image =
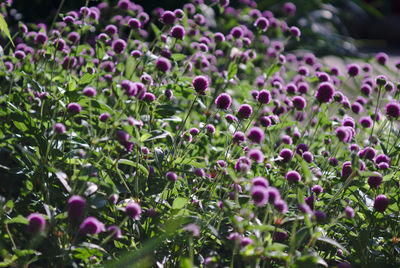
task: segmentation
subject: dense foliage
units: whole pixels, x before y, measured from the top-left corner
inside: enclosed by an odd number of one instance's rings
[[[1,266],[20,267],[131,267],[172,266],[191,267],[311,267],[315,266],[362,267],[396,267],[399,262],[399,192],[398,165],[400,148],[398,119],[400,115],[398,76],[400,64],[389,66],[387,54],[380,53],[363,64],[350,63],[345,70],[326,66],[310,52],[285,52],[287,46],[294,48],[301,39],[300,28],[286,23],[296,14],[296,6],[291,3],[282,4],[282,11],[258,10],[255,1],[242,1],[238,8],[230,8],[228,0],[208,3],[198,0],[174,11],[156,10],[151,14],[144,13],[141,6],[126,0],[115,3],[100,2],[97,6],[84,6],[79,10],[57,15],[52,25],[19,23],[19,33],[12,44],[5,45],[0,68],[0,246]]]

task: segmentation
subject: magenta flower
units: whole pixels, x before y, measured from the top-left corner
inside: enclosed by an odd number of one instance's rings
[[[286,180],[290,183],[296,183],[300,181],[301,181],[301,177],[299,173],[296,171],[290,171],[286,173]]]
[[[139,204],[133,201],[131,201],[126,205],[125,210],[128,216],[134,219],[138,219],[140,217],[141,211],[142,213],[141,206]]]
[[[31,233],[43,232],[45,228],[46,221],[42,214],[38,213],[31,213],[28,217],[28,231]]]
[[[77,195],[73,195],[68,201],[68,217],[72,220],[79,220],[83,216],[85,205],[85,201],[82,197]]]
[[[264,138],[265,135],[263,130],[261,128],[257,127],[252,127],[249,131],[247,136],[249,140],[250,140],[255,143],[260,144],[263,142]]]
[[[383,213],[387,208],[389,204],[389,199],[384,195],[382,194],[377,196],[374,202],[374,205],[373,205],[376,211]]]
[[[331,83],[327,82],[324,82],[319,85],[315,96],[318,101],[322,103],[326,103],[331,101],[334,93],[335,92],[334,87]]]
[[[82,109],[82,107],[78,104],[73,102],[71,103],[67,106],[67,111],[71,113],[72,114],[78,114]]]
[[[208,77],[204,76],[196,76],[193,80],[193,87],[197,93],[204,95],[207,90],[209,84],[208,83]]]
[[[268,201],[268,192],[266,188],[261,186],[254,186],[252,190],[252,200],[254,201],[255,205],[260,207],[265,205]]]
[[[232,102],[232,99],[229,94],[223,93],[222,93],[216,98],[215,103],[217,107],[218,108],[224,110],[228,110]]]

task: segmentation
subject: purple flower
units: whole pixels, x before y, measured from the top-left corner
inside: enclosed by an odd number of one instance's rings
[[[97,218],[93,217],[87,217],[82,223],[80,226],[79,231],[82,234],[93,234],[91,235],[97,234],[101,232],[105,231],[105,227],[103,223],[98,220]]]
[[[335,92],[334,87],[331,83],[327,82],[322,82],[318,87],[317,92],[315,96],[318,101],[322,103],[331,101],[334,93]]]
[[[73,195],[68,201],[68,217],[72,220],[79,220],[83,216],[85,205],[85,201],[82,197],[77,195]]]
[[[200,168],[196,168],[194,171],[194,174],[199,177],[203,177],[205,176],[205,172],[204,170]]]
[[[200,234],[200,228],[198,227],[199,226],[193,223],[191,223],[189,224],[184,227],[183,226],[183,230],[187,231],[192,233],[193,236],[198,237]]]
[[[254,24],[254,26],[258,28],[259,29],[264,32],[268,29],[269,23],[269,21],[264,17],[260,17],[258,18],[257,18]]]
[[[131,18],[128,20],[128,24],[131,29],[139,29],[141,27],[141,23],[138,19],[134,18]]]
[[[75,114],[79,113],[82,109],[82,107],[78,104],[74,102],[70,103],[67,107],[67,111],[71,113],[71,114]]]
[[[268,188],[269,184],[268,180],[266,178],[262,177],[256,177],[254,178],[253,178],[252,182],[254,186],[260,186],[266,188]]]
[[[340,141],[348,143],[350,142],[353,136],[354,129],[348,126],[340,126],[335,130],[336,134]]]
[[[376,59],[379,64],[384,65],[386,64],[388,60],[388,56],[387,54],[383,52],[379,52],[376,56]]]
[[[301,36],[301,32],[299,28],[295,26],[291,26],[293,27],[290,27],[290,31],[291,35],[297,38]]]
[[[97,93],[96,89],[95,89],[92,87],[87,87],[82,90],[84,91],[82,91],[85,96],[90,97],[94,97]]]
[[[285,201],[281,199],[275,199],[274,203],[274,207],[279,213],[284,214],[288,211],[288,207]]]
[[[177,175],[176,173],[172,172],[167,172],[166,174],[166,178],[171,181],[176,181],[178,176]]]
[[[247,237],[243,237],[240,242],[242,247],[244,247],[250,244],[254,244],[253,240],[251,238]]]
[[[301,181],[301,177],[299,173],[296,171],[290,171],[286,173],[286,180],[290,183],[296,183],[300,181]]]
[[[40,33],[37,33],[34,40],[36,44],[38,44],[42,45],[46,43],[48,39],[47,35],[45,34],[47,33],[42,32],[38,32]]]
[[[373,127],[372,126],[373,122],[370,116],[364,116],[360,118],[359,123],[360,123],[362,127],[367,128]]]
[[[209,84],[208,83],[208,77],[204,76],[196,76],[193,80],[193,86],[196,92],[200,94],[205,94],[205,93],[207,90]]]
[[[308,146],[307,145],[303,143],[299,143],[296,149],[296,153],[300,155],[301,155],[305,152],[309,150]]]
[[[184,27],[180,25],[177,25],[173,27],[172,28],[170,32],[171,36],[177,39],[181,39],[180,40],[184,39],[185,33],[185,29]]]
[[[313,219],[318,223],[322,222],[326,217],[325,213],[321,211],[314,211],[313,216],[314,216]]]
[[[275,231],[273,235],[273,241],[280,243],[284,243],[282,242],[286,241],[287,237],[288,236],[286,232]]]
[[[235,26],[230,32],[230,33],[234,38],[238,39],[242,37],[244,33],[243,34],[243,29],[241,27],[237,26]]]
[[[142,209],[141,211],[141,206],[137,203],[133,201],[131,201],[126,205],[125,210],[126,214],[130,217],[134,219],[138,219],[140,216]]]
[[[174,13],[170,11],[166,11],[162,14],[161,18],[163,23],[169,25],[173,25],[175,21],[176,18]]]
[[[295,14],[296,10],[296,6],[292,3],[290,2],[286,2],[283,7],[283,12],[286,13],[286,14],[291,16]]]
[[[263,142],[264,138],[265,135],[263,130],[261,128],[257,127],[252,127],[249,131],[247,136],[252,142],[260,144]]]
[[[215,127],[211,124],[207,124],[206,129],[207,133],[214,134],[215,132]]]
[[[170,61],[167,58],[163,57],[159,57],[156,61],[155,66],[157,70],[165,73],[169,71],[170,70],[172,66]]]
[[[400,104],[396,101],[392,101],[388,103],[385,108],[387,116],[389,116],[391,118],[398,118],[400,115]]]
[[[280,193],[278,189],[274,187],[268,187],[267,189],[269,198],[269,202],[275,202],[273,201],[277,200],[281,198],[280,196]]]
[[[251,149],[248,153],[248,157],[258,163],[262,163],[264,160],[264,154],[258,149]]]
[[[348,76],[354,77],[358,75],[360,71],[360,69],[359,65],[352,63],[354,64],[349,64],[347,67],[347,73],[350,75]]]
[[[376,211],[383,213],[387,208],[389,204],[389,199],[384,195],[382,194],[377,196],[374,202],[374,205],[373,205]]]
[[[254,202],[256,206],[264,206],[268,201],[268,192],[266,188],[261,186],[254,186],[252,190],[252,199]]]
[[[147,92],[146,92],[143,97],[143,101],[148,102],[146,103],[151,103],[151,102],[155,101],[155,95],[151,93]]]
[[[376,164],[379,164],[383,162],[389,164],[390,162],[390,158],[384,154],[378,154],[380,155],[376,156],[375,161]]]
[[[111,118],[111,115],[108,113],[104,113],[100,115],[99,118],[100,121],[105,122]]]
[[[302,213],[308,214],[312,212],[312,211],[308,204],[299,204],[299,208]]]
[[[228,110],[232,102],[231,96],[225,93],[221,93],[216,99],[215,103],[217,107],[218,108],[224,110]]]
[[[64,124],[60,123],[56,123],[53,128],[54,128],[54,131],[58,134],[64,134],[66,132],[66,128]]]
[[[250,118],[250,117],[252,113],[252,109],[250,105],[246,104],[242,104],[239,108],[237,114],[238,118],[242,119],[246,119]]]
[[[121,231],[118,226],[114,225],[112,225],[108,227],[108,231],[111,233],[114,233],[115,231],[114,238],[117,239],[122,238],[122,234]]]
[[[269,91],[264,89],[259,92],[257,97],[257,101],[262,104],[267,104],[269,103],[271,99],[271,95]]]
[[[350,218],[354,218],[355,214],[354,209],[349,206],[348,205],[345,209],[345,211],[346,217]]]
[[[233,141],[239,144],[242,144],[240,143],[245,142],[246,138],[245,134],[243,132],[239,131],[237,131],[233,136]]]
[[[28,231],[31,233],[43,232],[45,228],[46,221],[42,214],[38,213],[31,213],[28,217]]]
[[[235,165],[235,170],[238,172],[247,174],[249,171],[251,167],[251,160],[249,158],[245,157],[240,157],[237,161]]]
[[[295,96],[295,98],[294,96],[292,100],[293,102],[293,106],[298,110],[304,110],[304,109],[306,105],[306,101],[303,97],[299,96]]]
[[[323,188],[319,185],[313,185],[311,189],[311,191],[318,195],[319,194],[323,192]]]
[[[283,163],[287,163],[290,162],[293,156],[293,152],[289,149],[285,148],[281,150],[280,155],[280,157],[283,159],[281,160]]]
[[[374,174],[374,175],[369,177],[368,179],[368,183],[371,188],[375,188],[375,189],[379,188],[380,184],[382,183],[383,179],[381,174],[377,172],[373,172]]]

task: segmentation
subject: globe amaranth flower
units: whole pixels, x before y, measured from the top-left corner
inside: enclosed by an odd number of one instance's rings
[[[84,91],[82,91],[85,96],[90,97],[94,97],[97,93],[96,89],[92,87],[87,87],[82,90]]]
[[[101,232],[105,231],[105,227],[103,223],[98,220],[97,218],[91,216],[86,218],[85,219],[80,226],[79,231],[82,234],[93,234],[91,235],[97,234]]]
[[[377,57],[375,57],[378,63],[382,65],[384,65],[388,62],[388,58],[389,58],[387,54],[383,52],[379,52],[376,56]]]
[[[170,32],[170,35],[175,38],[180,40],[184,39],[185,33],[185,28],[181,25],[177,25],[173,27],[172,28]]]
[[[231,34],[234,38],[238,39],[242,37],[244,33],[242,28],[238,26],[235,26],[230,32],[230,36]]]
[[[175,21],[176,18],[174,13],[170,11],[164,11],[164,12],[161,17],[162,22],[167,25],[173,25]]]
[[[199,226],[193,223],[191,223],[187,225],[182,229],[188,232],[192,233],[193,236],[198,237],[200,234],[200,228],[198,227]]]
[[[266,188],[268,188],[269,184],[268,180],[266,178],[262,177],[256,177],[252,179],[252,182],[254,186],[260,186]]]
[[[132,29],[139,29],[141,27],[141,23],[138,19],[134,18],[130,18],[128,21],[128,26]]]
[[[308,152],[304,152],[302,155],[302,158],[308,163],[314,162],[313,161],[313,154],[311,152],[307,151]]]
[[[290,27],[290,31],[291,35],[297,38],[301,36],[301,32],[299,28],[295,26],[291,26],[293,27]]]
[[[200,168],[196,168],[194,171],[194,174],[199,177],[203,177],[205,176],[205,172],[204,170]]]
[[[241,119],[246,119],[250,118],[250,117],[252,113],[252,107],[250,105],[246,104],[242,104],[239,108],[237,114],[238,118]]]
[[[246,137],[244,133],[240,131],[237,131],[233,136],[233,142],[240,144],[246,141]]]
[[[252,197],[253,202],[254,200],[255,205],[260,207],[265,205],[268,201],[268,192],[266,188],[261,186],[254,186],[251,191]]]
[[[323,192],[323,188],[319,185],[314,185],[311,187],[311,191],[316,194],[318,195],[319,194]]]
[[[108,227],[108,231],[111,233],[115,233],[114,234],[113,238],[117,239],[122,238],[122,233],[120,229],[117,225],[112,225]]]
[[[167,172],[166,174],[166,178],[171,181],[176,181],[178,177],[176,173],[172,172]]]
[[[111,117],[112,116],[108,113],[102,113],[104,114],[100,114],[99,119],[101,122],[105,122],[109,120]]]
[[[374,204],[373,206],[376,211],[383,213],[387,208],[389,204],[389,199],[384,195],[382,194],[377,196],[374,202]]]
[[[288,15],[293,16],[296,12],[296,6],[291,2],[286,2],[283,6],[283,12]]]
[[[306,101],[303,97],[299,96],[295,96],[294,98],[293,96],[292,103],[293,101],[293,106],[298,110],[304,110],[304,109],[306,106]]]
[[[350,218],[354,218],[355,214],[355,212],[353,208],[349,206],[346,206],[345,211],[345,213],[346,217],[352,219]]]
[[[274,207],[279,213],[284,214],[288,211],[288,207],[285,201],[279,198],[280,199],[275,199],[274,203]]]
[[[347,72],[349,76],[354,77],[358,75],[360,71],[360,69],[359,65],[352,63],[354,64],[349,64],[347,67]]]
[[[377,172],[374,172],[373,171],[374,175],[369,177],[367,183],[368,181],[368,183],[371,188],[375,188],[375,189],[379,188],[379,187],[383,180],[383,178],[381,174]]]
[[[235,165],[235,170],[238,172],[246,174],[250,171],[251,165],[251,160],[249,158],[245,157],[240,157],[237,161]]]
[[[261,128],[257,127],[252,127],[249,131],[247,136],[249,140],[250,140],[255,143],[260,144],[263,142],[265,136],[264,132]]]
[[[398,118],[400,115],[400,104],[396,101],[391,101],[386,105],[385,110],[388,117],[393,118]]]
[[[207,133],[212,134],[216,133],[215,132],[215,127],[211,124],[207,124],[206,129]]]
[[[325,220],[326,216],[324,212],[320,211],[314,211],[313,213],[313,217],[312,219],[318,223],[319,223]]]
[[[259,29],[264,32],[268,29],[269,23],[268,19],[264,17],[260,17],[258,18],[257,18],[254,24],[254,26],[258,28]]]
[[[38,213],[31,213],[28,217],[28,231],[31,233],[43,232],[45,228],[46,222],[46,221],[42,214]]]
[[[78,220],[83,217],[84,210],[85,206],[85,201],[81,196],[77,195],[73,195],[68,201],[68,218],[72,220]]]
[[[290,162],[293,156],[293,152],[289,149],[285,148],[283,149],[282,149],[279,155],[282,159],[280,160],[284,163],[286,163]]]
[[[278,189],[274,187],[268,187],[267,189],[269,198],[268,198],[270,203],[274,203],[276,199],[277,200],[281,198],[280,193]]]
[[[225,93],[222,93],[216,98],[215,103],[218,109],[227,110],[228,110],[232,102],[232,99],[230,95]]]
[[[208,77],[204,76],[196,76],[193,80],[193,84],[192,82],[193,87],[198,94],[202,94],[203,95],[207,91],[209,83],[208,82]]]
[[[300,181],[301,181],[301,177],[299,173],[296,171],[289,171],[288,173],[287,171],[285,178],[286,176],[286,180],[290,183],[296,183]]]
[[[142,213],[141,207],[137,202],[131,201],[126,205],[125,210],[126,214],[130,217],[134,219],[138,219],[140,217],[141,211]]]
[[[335,92],[334,87],[331,83],[327,82],[324,82],[319,85],[315,96],[317,100],[321,103],[327,103],[331,101],[334,93]]]
[[[369,116],[364,116],[359,119],[359,121],[360,125],[364,128],[371,128],[373,123],[372,118]]]
[[[46,34],[47,33],[42,32],[38,32],[35,37],[34,42],[37,44],[43,45],[44,44],[47,42],[48,38]]]
[[[252,148],[254,149],[249,150],[248,154],[247,155],[249,158],[253,160],[257,163],[262,163],[264,161],[264,157],[265,158],[263,153],[258,149]]]
[[[336,127],[335,133],[336,131],[336,136],[338,137],[340,141],[344,142],[349,143],[354,136],[354,129],[348,126],[341,126],[337,128]]]
[[[244,247],[250,244],[254,244],[253,240],[251,238],[247,237],[243,237],[240,242],[241,246]]]
[[[172,66],[170,61],[166,58],[164,57],[160,57],[156,60],[155,67],[158,71],[166,73],[167,72],[171,69]]]
[[[69,104],[68,103],[67,110],[68,112],[72,114],[78,114],[82,109],[82,107],[78,104],[74,102],[73,102]]]
[[[257,101],[262,104],[267,104],[269,103],[271,99],[271,95],[269,91],[264,89],[260,91],[257,96]]]
[[[62,123],[56,123],[53,128],[54,128],[54,131],[58,134],[64,134],[66,132],[66,128],[64,124]]]

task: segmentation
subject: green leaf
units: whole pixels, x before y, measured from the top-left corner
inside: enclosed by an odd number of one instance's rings
[[[321,241],[332,245],[333,246],[334,246],[340,249],[347,254],[350,254],[347,250],[346,248],[336,241],[335,240],[328,237],[325,237],[321,236],[316,239],[319,241]]]
[[[185,258],[181,261],[180,266],[182,268],[192,268],[194,267],[193,264],[190,259],[186,258]]]
[[[136,163],[130,160],[126,159],[119,159],[118,162],[118,164],[123,164],[131,166],[134,166],[135,168],[136,164]]]
[[[280,68],[277,64],[272,65],[267,71],[266,76],[267,79],[272,75],[281,69]]]
[[[22,216],[23,215],[19,215],[16,217],[6,221],[7,224],[18,223],[22,224],[26,224],[27,226],[28,222],[28,219]]]
[[[0,30],[6,34],[6,35],[9,39],[13,46],[15,47],[15,46],[12,39],[9,31],[8,26],[2,14],[0,14]]]
[[[145,133],[140,137],[140,141],[143,142],[145,141],[153,135],[149,133]]]
[[[151,27],[153,31],[154,32],[156,37],[160,36],[161,32],[157,26],[153,23],[151,23]]]
[[[173,54],[171,56],[174,61],[179,61],[185,59],[187,56],[188,55],[177,53]]]
[[[132,76],[134,69],[135,64],[135,60],[134,58],[130,56],[130,58],[129,56],[126,62],[126,66],[125,73],[126,77],[130,78]]]
[[[232,79],[236,74],[237,72],[237,66],[235,62],[234,62],[230,63],[230,64],[228,68],[228,80]]]
[[[84,74],[81,78],[79,82],[81,83],[79,84],[87,84],[91,82],[94,76],[95,75],[89,74],[91,73],[88,73]]]
[[[181,209],[185,206],[188,201],[188,199],[183,197],[180,197],[176,198],[173,202],[172,209]]]

